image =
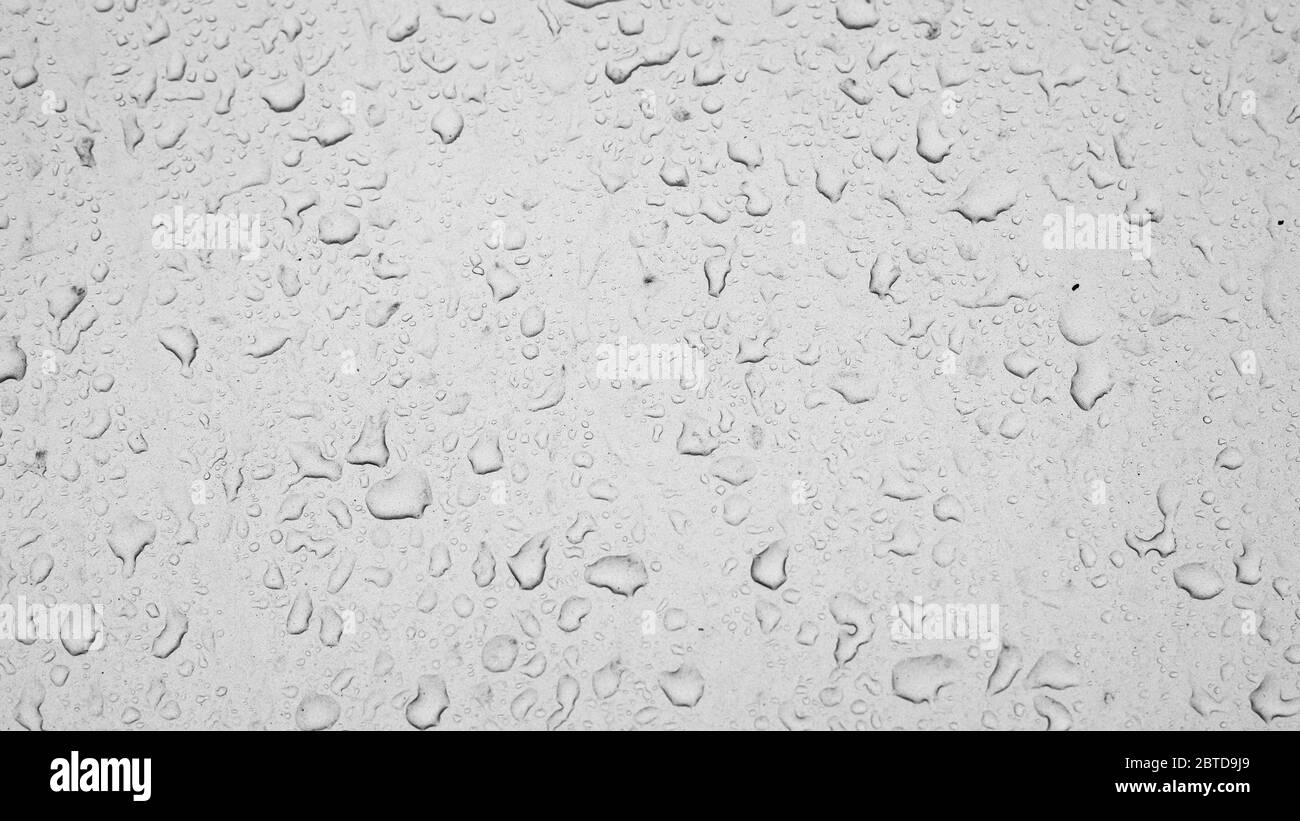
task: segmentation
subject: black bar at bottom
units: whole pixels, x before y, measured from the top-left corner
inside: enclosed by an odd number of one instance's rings
[[[961,807],[994,789],[1013,802],[1037,797],[1065,801],[1074,806],[1180,803],[1191,800],[1226,810],[1260,799],[1278,801],[1293,791],[1293,737],[1274,732],[1044,733],[915,733],[695,734],[688,739],[669,734],[560,734],[430,733],[7,733],[0,751],[6,793],[13,806],[49,807],[111,805],[123,812],[224,807],[338,811],[354,803],[371,807],[381,794],[384,802],[429,800],[432,788],[442,799],[487,794],[531,804],[541,791],[570,790],[588,807],[606,797],[625,803],[628,789],[641,782],[647,798],[714,792],[737,808],[774,790],[822,791],[845,788],[865,800],[872,792],[925,795],[927,809],[949,802]]]

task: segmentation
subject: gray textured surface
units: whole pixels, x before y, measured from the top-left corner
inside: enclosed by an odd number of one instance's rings
[[[557,0],[292,3],[2,0],[0,33],[0,633],[0,728],[95,728],[1296,728],[1300,704],[1297,598],[1296,67],[1300,12],[1281,3]]]

